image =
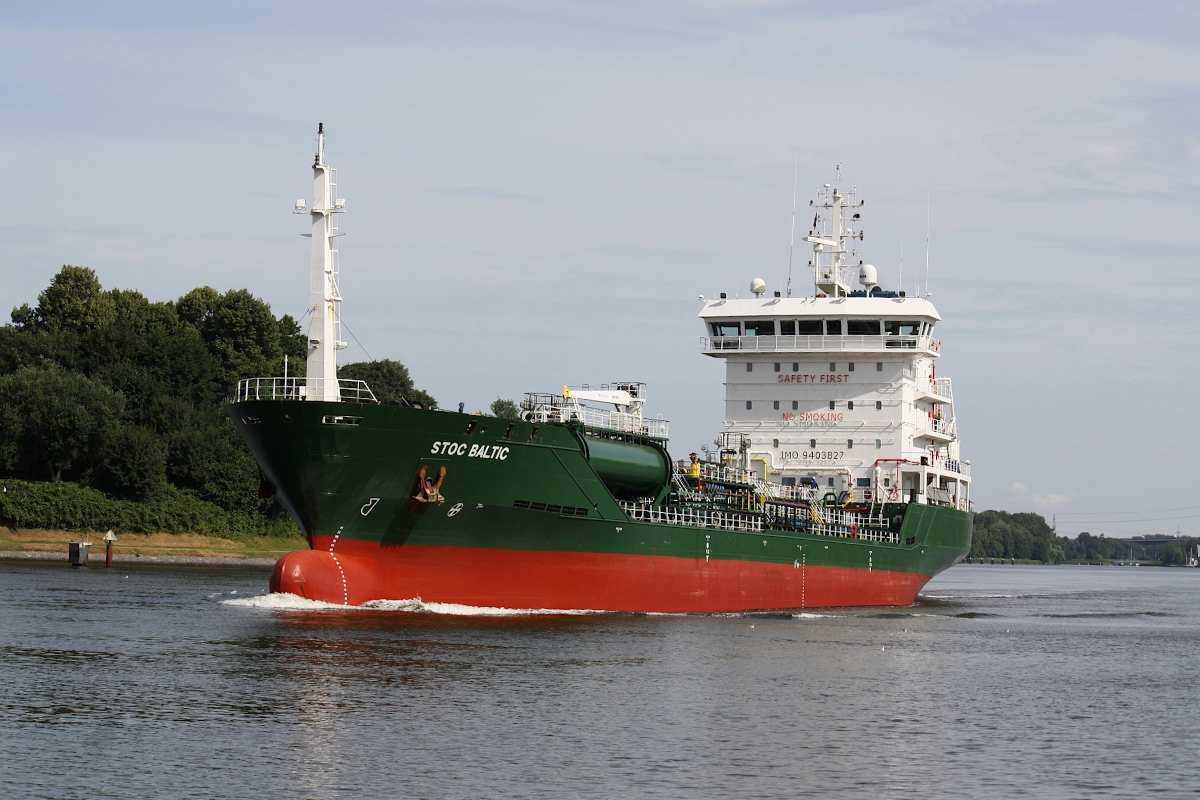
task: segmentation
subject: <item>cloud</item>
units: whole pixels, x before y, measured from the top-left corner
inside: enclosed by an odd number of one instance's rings
[[[526,194],[477,186],[460,186],[456,187],[448,187],[426,188],[425,193],[453,196],[473,199],[504,200],[527,202],[542,202],[539,198]]]
[[[1043,512],[1053,512],[1070,505],[1077,496],[1075,492],[1068,494],[1055,493],[1041,494],[1030,494],[1026,485],[1018,481],[1014,481],[1008,487],[1008,492],[1013,501],[1031,506],[1035,510]]]

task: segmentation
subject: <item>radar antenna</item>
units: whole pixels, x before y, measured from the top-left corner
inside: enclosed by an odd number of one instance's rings
[[[796,211],[797,201],[798,175],[798,159],[797,159],[794,172],[793,203],[790,240],[789,249],[789,265],[788,278],[786,292],[787,297],[791,297],[792,291],[792,273]]]

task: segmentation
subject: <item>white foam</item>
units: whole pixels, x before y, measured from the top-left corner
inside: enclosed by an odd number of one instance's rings
[[[337,611],[354,610],[384,612],[415,612],[461,616],[524,616],[547,615],[586,615],[607,613],[593,610],[516,609],[493,607],[480,607],[449,603],[425,602],[418,598],[398,600],[371,600],[359,606],[354,606],[311,600],[294,594],[284,593],[273,593],[256,597],[222,600],[224,605],[282,610],[300,610],[313,611],[324,610]]]
[[[228,599],[220,601],[222,605],[283,610],[342,610],[354,608],[351,606],[329,603],[307,599],[298,595],[287,593],[271,593],[266,595],[244,598]]]
[[[809,612],[802,612],[792,615],[793,619],[808,619],[831,618],[837,615],[811,613]]]

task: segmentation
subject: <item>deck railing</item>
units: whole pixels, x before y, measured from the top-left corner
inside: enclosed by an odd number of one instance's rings
[[[932,418],[926,417],[926,432],[933,433],[952,438],[956,437],[956,425],[954,419],[936,418]]]
[[[241,402],[253,400],[325,400],[331,395],[330,402],[379,403],[365,381],[348,379],[336,379],[336,388],[324,379],[299,377],[244,378],[238,382],[232,402]]]
[[[854,335],[773,336],[701,337],[700,351],[706,355],[731,351],[764,352],[885,352],[891,350],[913,350],[931,353],[939,353],[940,342],[928,336]]]
[[[529,393],[522,405],[524,420],[532,422],[578,422],[590,427],[665,439],[669,437],[669,422],[660,416],[654,418],[646,417],[640,413],[631,413],[591,407],[560,396]]]

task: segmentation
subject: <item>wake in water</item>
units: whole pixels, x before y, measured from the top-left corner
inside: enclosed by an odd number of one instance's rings
[[[272,593],[253,597],[223,599],[218,601],[223,605],[284,611],[361,611],[425,613],[458,616],[574,616],[597,615],[630,616],[629,612],[617,612],[576,609],[569,610],[549,609],[516,609],[496,607],[483,607],[449,603],[427,602],[418,597],[404,600],[373,600],[358,606],[346,605],[312,600],[290,593]],[[822,619],[840,615],[805,612],[796,613],[748,612],[726,613],[711,615],[679,614],[652,612],[633,614],[633,616],[709,616],[743,618]],[[220,595],[209,595],[214,598]]]
[[[516,609],[493,607],[480,607],[450,603],[426,602],[418,598],[399,600],[373,600],[358,606],[345,605],[312,600],[294,594],[282,593],[272,593],[254,597],[221,600],[222,605],[276,610],[337,611],[412,612],[462,616],[530,616],[553,615],[591,615],[604,614],[609,612],[589,610]]]

